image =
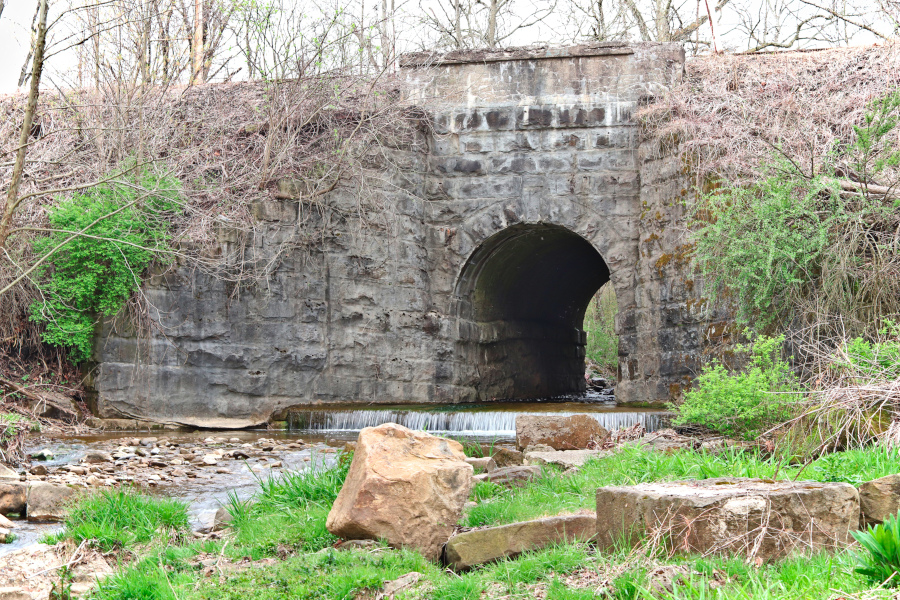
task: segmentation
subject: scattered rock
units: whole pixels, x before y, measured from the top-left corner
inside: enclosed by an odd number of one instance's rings
[[[591,443],[601,443],[609,436],[609,432],[599,424],[597,420],[587,414],[579,414],[566,417],[541,415],[519,415],[516,419],[516,440],[517,448],[521,450],[535,444],[545,444],[556,450],[587,449]]]
[[[28,487],[27,504],[27,516],[29,521],[63,521],[68,514],[68,506],[76,494],[75,490],[67,486],[44,482],[31,482]]]
[[[17,587],[0,587],[0,600],[32,600],[32,594],[23,591]]]
[[[850,533],[859,527],[859,497],[854,487],[844,483],[796,482],[733,478],[714,479],[600,488],[596,492],[598,540],[600,548],[610,548],[623,539],[635,544],[650,532],[667,537],[671,549],[680,552],[726,552],[764,559],[784,556],[796,550],[842,547],[851,541]]]
[[[542,474],[540,466],[514,466],[495,470],[491,472],[478,475],[473,478],[475,482],[482,481],[489,481],[496,484],[522,486],[532,479]]]
[[[48,449],[42,449],[31,454],[30,457],[35,460],[45,461],[54,458],[53,452]]]
[[[46,466],[39,464],[33,466],[28,470],[30,474],[40,476],[47,475],[48,473]]]
[[[581,467],[589,460],[593,458],[600,458],[611,455],[613,451],[603,450],[566,450],[556,451],[542,452],[526,452],[525,455],[527,463],[531,465],[541,465],[546,464],[553,465],[557,465],[567,469]]]
[[[635,443],[645,449],[667,453],[671,453],[678,450],[689,449],[695,449],[700,446],[700,442],[695,438],[678,434],[674,429],[663,429],[652,433],[648,433],[633,443]]]
[[[497,466],[494,460],[490,457],[470,457],[465,459],[468,464],[472,465],[474,469],[489,472],[496,470]]]
[[[4,465],[0,462],[0,480],[10,479],[19,480],[19,474],[15,471]]]
[[[194,530],[202,533],[208,533],[223,530],[227,524],[231,522],[232,518],[229,512],[225,508],[221,507],[215,510],[207,510],[202,512],[197,515],[198,526]]]
[[[18,525],[4,516],[0,514],[0,527],[10,529],[18,528]]]
[[[6,528],[0,527],[0,544],[5,544],[14,539],[12,534],[10,530]]]
[[[113,458],[110,453],[102,451],[88,451],[82,459],[82,462],[90,464],[99,464],[113,462]]]
[[[220,456],[213,454],[206,454],[201,459],[203,464],[213,466],[217,464]]]
[[[383,598],[393,598],[396,593],[408,590],[420,581],[424,576],[418,572],[411,572],[402,576],[395,580],[387,582],[383,585],[380,597]]]
[[[551,545],[575,540],[588,541],[596,535],[596,519],[594,515],[582,514],[550,517],[461,533],[452,537],[448,542],[445,549],[445,560],[455,571],[464,570],[477,565],[508,557],[514,557],[526,551],[539,549]]]
[[[900,475],[894,474],[863,483],[859,488],[859,495],[862,521],[864,525],[873,525],[881,523],[889,516],[897,514],[900,510]]]
[[[27,484],[3,479],[0,483],[0,514],[5,515],[13,513],[20,515],[25,514],[25,510],[27,497]]]
[[[379,544],[376,540],[366,539],[354,539],[352,540],[342,540],[335,544],[334,548],[341,550],[364,549],[370,549],[378,546]]]
[[[502,447],[494,447],[491,456],[498,468],[523,465],[524,463],[524,455],[522,452],[508,448]]]
[[[326,527],[336,536],[352,539],[384,539],[390,546],[415,548],[432,561],[439,557],[441,548],[453,531],[471,490],[473,469],[466,461],[461,444],[455,441],[437,437],[390,423],[375,427],[367,427],[360,432],[354,457],[344,484],[327,518]]]

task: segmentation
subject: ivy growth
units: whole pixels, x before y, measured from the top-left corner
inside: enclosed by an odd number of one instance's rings
[[[120,184],[98,187],[64,200],[51,210],[48,217],[52,233],[34,242],[33,249],[38,256],[51,255],[45,267],[37,272],[36,280],[43,299],[32,304],[30,319],[44,324],[43,341],[66,348],[70,358],[77,362],[89,359],[92,351],[95,324],[100,317],[116,315],[141,281],[141,275],[154,260],[164,263],[169,259],[165,253],[170,239],[171,217],[178,209],[178,180],[145,172],[135,186]]]

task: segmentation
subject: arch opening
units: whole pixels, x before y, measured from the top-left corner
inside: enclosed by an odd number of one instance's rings
[[[585,353],[586,335],[582,328],[586,309],[599,288],[610,280],[609,268],[597,250],[585,239],[562,226],[540,224],[511,226],[487,239],[472,255],[462,270],[456,289],[461,342],[464,348],[463,360],[473,367],[471,383],[479,400],[541,398],[582,393],[585,389]]]

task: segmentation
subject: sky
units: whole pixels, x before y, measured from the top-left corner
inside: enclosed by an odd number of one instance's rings
[[[6,0],[6,5],[0,20],[0,93],[16,92],[18,79],[30,44],[30,28],[37,0]],[[525,45],[536,42],[547,42],[560,45],[567,45],[573,42],[571,21],[559,10],[541,26],[529,29],[510,39],[508,45]],[[63,80],[73,81],[77,66],[77,61],[72,50],[52,57],[47,80],[43,81],[43,86],[56,84],[69,87]],[[791,7],[802,0],[733,0],[731,7],[738,2],[754,11],[770,6],[781,5]],[[416,11],[429,8],[427,2],[445,2],[449,0],[421,0],[422,4],[417,0],[394,0],[399,10],[403,10],[414,18]],[[517,9],[523,13],[516,17],[527,17],[537,4],[551,2],[555,0],[513,0]],[[728,30],[734,28],[734,23],[729,23],[728,18],[736,18],[723,12],[723,21],[719,25],[721,32],[717,32],[717,36],[727,36]],[[853,39],[853,44],[870,44],[878,40],[875,36],[864,32]],[[875,8],[878,0],[849,0],[857,2],[864,12],[868,7]],[[401,31],[409,40],[422,37],[407,27],[407,31]],[[299,2],[298,7],[309,0],[277,0],[283,2]],[[556,0],[561,7],[567,2],[593,0]],[[61,6],[67,2],[58,1],[55,6]],[[53,4],[51,4],[51,22],[53,18]],[[711,6],[714,0],[708,0]]]

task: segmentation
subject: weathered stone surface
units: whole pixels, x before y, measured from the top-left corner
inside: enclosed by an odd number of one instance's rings
[[[68,509],[76,494],[76,490],[67,486],[44,482],[29,482],[27,496],[27,516],[29,521],[60,521],[65,519],[68,514]]]
[[[537,54],[501,53],[486,63],[475,53],[432,68],[407,67],[400,74],[410,92],[407,102],[422,107],[435,127],[401,148],[381,150],[388,160],[369,174],[376,214],[368,214],[350,189],[338,188],[323,200],[349,217],[329,227],[329,238],[312,252],[286,244],[297,236],[322,232],[323,223],[315,218],[296,219],[296,203],[261,200],[277,210],[260,212],[262,230],[247,247],[248,259],[263,262],[279,258],[267,286],[234,296],[228,283],[183,267],[152,278],[144,288],[158,309],[145,353],[125,330],[107,322],[97,339],[96,406],[101,417],[138,417],[172,424],[241,427],[277,418],[291,406],[333,402],[435,403],[542,397],[584,390],[583,310],[601,284],[611,280],[618,300],[619,376],[615,395],[620,402],[658,402],[673,399],[695,371],[706,323],[695,308],[700,289],[686,283],[682,230],[685,182],[677,147],[660,148],[645,137],[633,115],[639,107],[682,79],[685,54],[680,44],[635,43],[603,48],[556,48]],[[222,225],[216,232],[226,255],[237,233]],[[390,226],[375,229],[364,225],[390,214]],[[300,179],[297,173],[283,173],[284,180]]]
[[[473,467],[467,463],[460,443],[388,423],[382,426],[365,428],[360,433],[352,462],[344,484],[327,518],[326,527],[336,536],[352,539],[382,539],[392,546],[414,548],[433,561],[438,558],[442,546],[450,536],[460,516],[473,484]]]
[[[465,459],[468,464],[472,465],[474,469],[489,472],[491,472],[497,469],[497,465],[491,457],[469,457]]]
[[[864,526],[881,523],[889,516],[897,514],[900,510],[900,475],[894,474],[864,483],[859,487],[859,495],[862,521]]]
[[[611,455],[613,451],[605,450],[561,450],[563,451],[535,452],[526,452],[525,455],[526,462],[531,465],[541,465],[546,464],[559,466],[565,468],[577,468],[582,466],[589,460],[596,458],[600,458]]]
[[[541,467],[532,465],[516,466],[508,467],[477,475],[473,478],[475,482],[486,481],[502,485],[519,486],[524,486],[527,482],[541,474]]]
[[[464,570],[476,565],[494,561],[503,558],[516,556],[526,551],[539,549],[551,545],[575,540],[588,541],[596,535],[596,520],[595,515],[581,515],[565,515],[550,517],[461,533],[450,538],[445,549],[445,558],[447,563],[456,570]]]
[[[31,594],[24,591],[17,587],[0,587],[0,600],[33,600]]]
[[[586,413],[565,417],[553,416],[521,415],[516,418],[516,444],[520,450],[535,445],[544,444],[556,450],[567,450],[586,449],[591,442],[600,443],[609,435],[608,431],[600,425],[598,421]]]
[[[6,515],[12,513],[24,515],[27,497],[26,493],[27,487],[25,483],[21,483],[17,481],[2,480],[0,483],[0,514]]]
[[[4,515],[0,514],[0,527],[8,529],[13,529],[18,527],[18,525],[12,521],[6,518]]]
[[[520,451],[509,448],[501,447],[494,448],[491,456],[498,468],[501,468],[513,466],[519,466],[524,464],[524,454]]]
[[[651,531],[663,531],[676,551],[737,553],[768,559],[783,556],[799,550],[841,547],[851,541],[850,533],[859,527],[859,496],[855,488],[843,483],[797,482],[731,478],[714,479],[600,488],[596,492],[598,541],[600,548],[608,548],[622,540],[636,543]]]
[[[86,453],[82,459],[82,462],[89,464],[100,464],[114,461],[110,453],[102,451],[91,451]]]
[[[0,462],[0,480],[11,479],[18,480],[19,476],[17,472],[4,465]]]

